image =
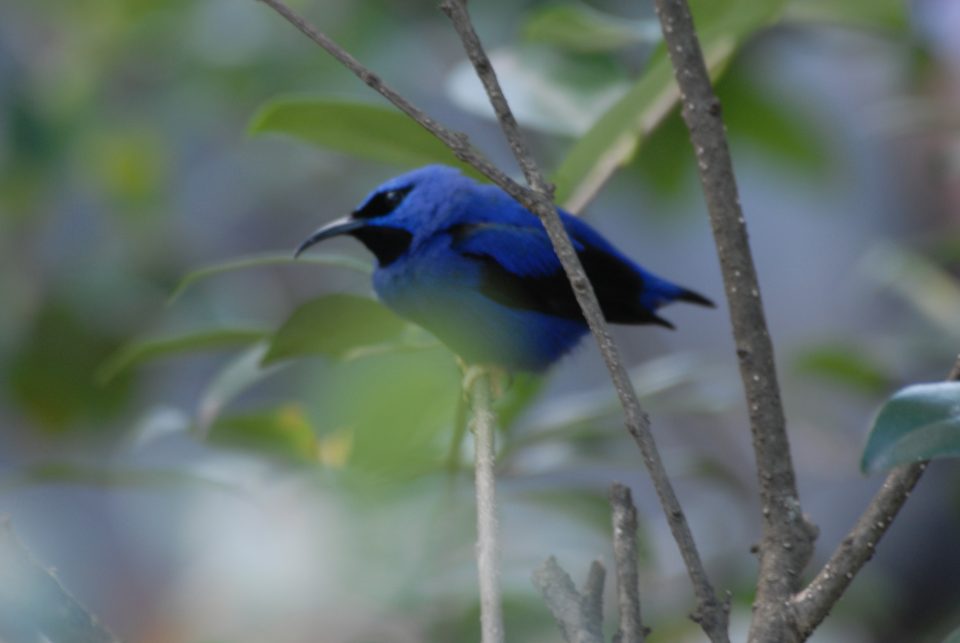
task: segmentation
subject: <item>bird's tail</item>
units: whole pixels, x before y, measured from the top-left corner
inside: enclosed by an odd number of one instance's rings
[[[665,305],[678,301],[690,303],[712,308],[716,306],[713,301],[698,293],[653,275],[647,275],[645,281],[645,287],[641,297],[641,305],[652,311],[656,310]]]
[[[711,300],[696,292],[682,287],[662,279],[648,277],[645,289],[640,303],[642,308],[641,321],[636,323],[653,323],[671,329],[675,328],[672,323],[656,314],[657,310],[663,306],[678,301],[686,302],[708,307],[716,307]]]
[[[715,303],[708,298],[694,291],[681,287],[677,287],[677,293],[672,297],[672,301],[681,301],[699,305],[712,308],[716,307]]]

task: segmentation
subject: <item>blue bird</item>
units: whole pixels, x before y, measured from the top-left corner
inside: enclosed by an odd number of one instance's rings
[[[430,165],[396,177],[376,188],[351,214],[319,228],[297,248],[296,256],[320,241],[345,233],[359,240],[376,256],[377,266],[373,274],[373,286],[381,301],[397,314],[426,328],[469,363],[493,365],[512,371],[542,371],[573,348],[589,330],[572,290],[539,219],[497,186],[478,183],[448,166]],[[610,323],[674,325],[655,314],[660,307],[677,300],[713,307],[711,300],[648,272],[625,256],[587,223],[558,208],[562,220],[599,299],[604,316]]]

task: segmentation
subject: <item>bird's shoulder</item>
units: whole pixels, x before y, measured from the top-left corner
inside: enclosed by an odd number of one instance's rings
[[[456,208],[456,215],[450,218],[443,232],[448,236],[452,248],[463,255],[488,262],[495,262],[503,269],[520,276],[549,274],[562,270],[548,237],[538,218],[516,201],[501,191],[482,186]],[[575,249],[579,252],[584,249],[584,245],[574,236]]]

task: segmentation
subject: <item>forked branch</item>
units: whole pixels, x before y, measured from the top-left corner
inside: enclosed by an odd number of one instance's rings
[[[889,528],[927,467],[926,461],[898,467],[890,472],[881,487],[854,526],[810,584],[792,599],[795,620],[801,639],[806,639],[829,613],[859,571],[872,556],[878,543]],[[948,381],[960,381],[960,357],[958,357],[946,379]]]
[[[721,104],[713,91],[687,0],[654,0],[681,97],[683,118],[689,129],[719,257],[728,302],[740,372],[746,396],[761,498],[763,532],[760,547],[760,571],[750,641],[783,641],[789,626],[785,605],[799,588],[800,574],[809,561],[817,531],[804,517],[797,490],[774,359],[773,345],[768,330],[722,118]]]

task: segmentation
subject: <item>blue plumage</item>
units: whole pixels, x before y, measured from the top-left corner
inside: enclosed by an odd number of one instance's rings
[[[510,370],[541,371],[568,352],[589,331],[569,284],[539,219],[498,187],[478,183],[449,167],[433,164],[394,178],[375,189],[354,212],[319,229],[299,247],[297,254],[321,240],[346,233],[362,241],[378,259],[372,282],[380,300],[394,311],[428,329],[468,362],[497,365]],[[598,296],[604,315],[612,323],[673,325],[655,314],[658,308],[675,300],[713,306],[707,298],[653,275],[630,260],[584,221],[557,209]]]

